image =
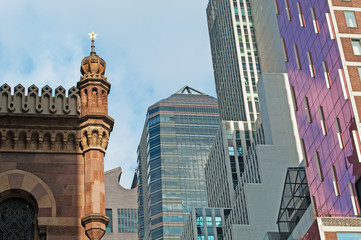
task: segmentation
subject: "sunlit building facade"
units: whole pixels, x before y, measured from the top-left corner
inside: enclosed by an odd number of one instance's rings
[[[219,120],[217,99],[204,94],[189,87],[185,87],[168,98],[160,101],[148,108],[145,128],[138,152],[138,170],[139,195],[138,199],[139,209],[139,239],[179,239],[188,215],[192,207],[207,207],[207,198],[203,166],[207,157],[219,126]]]
[[[220,117],[222,120],[245,121],[249,129],[255,129],[255,122],[260,111],[258,98],[257,83],[259,78],[260,68],[256,43],[255,34],[249,0],[210,0],[208,4],[207,11],[208,27],[210,39],[215,82],[220,112]]]
[[[361,2],[354,0],[302,0],[298,1],[278,0],[276,12],[285,55],[286,64],[290,85],[294,94],[295,112],[305,160],[307,179],[309,184],[312,206],[317,219],[305,234],[305,239],[361,239],[360,202],[361,193],[360,134],[361,84],[361,45],[360,41],[361,25]]]

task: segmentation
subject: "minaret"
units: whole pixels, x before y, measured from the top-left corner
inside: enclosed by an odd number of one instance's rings
[[[86,235],[92,240],[97,240],[101,239],[105,232],[106,226],[109,220],[105,215],[105,198],[104,175],[104,158],[110,134],[113,128],[114,120],[108,116],[108,103],[107,99],[110,89],[110,84],[104,76],[106,65],[105,61],[96,54],[94,42],[97,34],[93,33],[89,34],[92,41],[91,51],[90,55],[84,58],[81,63],[81,77],[77,85],[80,92],[81,104],[81,124],[80,122],[82,140],[81,145],[85,161],[84,165],[85,185],[84,189],[85,203],[84,216],[82,219],[82,224],[85,229]]]

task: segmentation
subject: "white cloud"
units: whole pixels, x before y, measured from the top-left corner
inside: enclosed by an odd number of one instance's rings
[[[116,121],[105,161],[106,170],[119,166],[123,168],[122,184],[130,186],[136,165],[136,152],[144,122],[147,108],[154,103],[169,96],[185,85],[189,85],[203,92],[214,95],[214,85],[205,9],[207,0],[186,0],[182,1],[168,0],[139,1],[123,0],[106,0],[101,2],[93,0],[62,1],[56,3],[46,0],[1,0],[0,5],[0,56],[1,82],[5,82],[14,87],[19,83],[27,87],[35,83],[39,88],[47,84],[54,89],[60,85],[70,89],[79,79],[80,59],[89,54],[90,42],[87,33],[93,31],[99,33],[96,43],[96,52],[107,61],[106,75],[112,86],[109,98],[109,113]]]

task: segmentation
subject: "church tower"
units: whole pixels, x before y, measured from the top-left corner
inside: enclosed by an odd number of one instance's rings
[[[81,146],[84,157],[84,180],[85,214],[82,220],[82,224],[85,229],[86,235],[92,240],[96,240],[101,239],[105,232],[106,226],[109,220],[105,215],[105,197],[104,174],[104,157],[108,143],[109,135],[113,128],[114,120],[108,116],[108,95],[110,91],[110,84],[104,76],[106,65],[105,61],[96,54],[94,45],[96,34],[91,33],[92,43],[90,55],[84,58],[81,63],[81,76],[80,80],[77,84],[80,93],[81,103],[80,121],[81,137]]]

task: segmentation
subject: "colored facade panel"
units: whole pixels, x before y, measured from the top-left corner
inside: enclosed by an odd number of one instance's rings
[[[327,0],[299,1],[304,13],[305,27],[301,26],[297,18],[298,14],[297,3],[289,0],[289,14],[286,10],[285,0],[276,1],[280,10],[278,17],[281,36],[284,40],[289,57],[286,65],[290,83],[294,90],[297,107],[296,116],[299,134],[304,144],[308,165],[306,169],[308,181],[310,188],[310,195],[314,196],[318,216],[352,216],[356,215],[353,209],[351,194],[348,187],[349,183],[354,184],[361,174],[361,168],[357,155],[352,133],[356,128],[355,114],[349,96],[347,83],[348,77],[345,73],[338,41],[332,38],[334,34],[329,18],[330,8]],[[336,175],[340,194],[335,193],[335,177]],[[304,98],[308,99],[309,108],[303,106]],[[324,119],[320,119],[319,108],[322,107]],[[294,54],[293,49],[296,45],[298,49],[298,56]],[[309,61],[309,52],[312,56],[312,62]],[[327,74],[325,74],[325,63],[327,63]],[[292,20],[287,17],[290,13]],[[327,80],[331,81],[328,87]]]

